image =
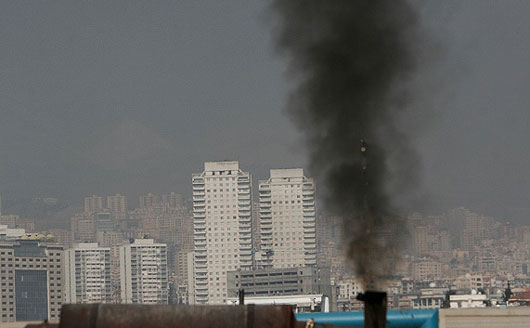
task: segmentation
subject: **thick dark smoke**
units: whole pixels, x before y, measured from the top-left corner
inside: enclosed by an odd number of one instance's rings
[[[414,69],[414,42],[416,38],[416,14],[407,1],[399,0],[275,0],[272,6],[278,20],[276,40],[279,51],[289,59],[289,76],[296,85],[289,98],[288,111],[307,138],[313,172],[323,182],[328,208],[344,217],[344,232],[348,247],[348,257],[352,260],[353,268],[366,287],[381,287],[381,282],[390,269],[389,265],[399,248],[402,238],[399,232],[401,223],[393,209],[392,199],[395,195],[391,185],[393,181],[407,181],[415,175],[406,168],[411,167],[407,141],[396,126],[399,113],[409,102],[405,85]],[[367,152],[361,156],[360,145],[361,139],[366,140]],[[364,156],[366,163],[365,174],[362,169]],[[395,176],[398,170],[403,178]]]

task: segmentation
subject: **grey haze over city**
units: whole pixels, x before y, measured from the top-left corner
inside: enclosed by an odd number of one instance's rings
[[[7,199],[53,196],[73,205],[88,194],[125,193],[133,199],[141,193],[177,191],[189,195],[191,173],[202,171],[202,162],[214,160],[239,160],[242,168],[258,178],[265,178],[270,168],[307,167],[307,155],[302,138],[284,111],[289,86],[286,80],[286,62],[274,52],[268,1],[208,1],[111,2],[95,1],[5,1],[0,3],[0,159],[0,195]],[[411,106],[403,115],[401,125],[422,159],[418,167],[419,183],[413,197],[403,201],[404,207],[436,213],[461,205],[482,213],[521,222],[530,211],[530,1],[465,1],[417,1],[424,41],[418,51],[419,68],[412,84]]]

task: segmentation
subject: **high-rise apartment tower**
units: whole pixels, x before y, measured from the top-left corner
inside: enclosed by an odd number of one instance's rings
[[[167,258],[167,248],[166,244],[155,243],[153,239],[136,239],[132,244],[126,245],[120,247],[120,269],[122,303],[149,304],[168,304],[168,281]]]
[[[111,277],[110,254],[110,248],[98,247],[98,243],[82,243],[76,245],[72,248],[65,251],[65,303],[108,303],[112,301]]]
[[[281,268],[303,266],[311,266],[316,264],[315,184],[313,179],[305,177],[302,168],[293,169],[276,169],[270,170],[270,179],[259,181],[259,188],[261,251],[261,264],[265,267]]]
[[[226,272],[236,270],[250,270],[253,264],[251,208],[251,174],[240,170],[238,161],[226,161],[224,162],[205,162],[203,173],[193,174],[192,179],[193,197],[194,247],[194,265],[193,269],[194,281],[191,299],[197,304],[222,304],[226,302],[227,292]]]

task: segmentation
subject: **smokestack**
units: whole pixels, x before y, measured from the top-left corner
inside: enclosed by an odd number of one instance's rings
[[[364,302],[365,306],[364,307],[364,328],[386,328],[387,295],[385,292],[371,291],[366,291],[368,292],[358,294],[357,299]]]
[[[277,49],[288,58],[288,77],[293,86],[287,106],[287,111],[306,138],[310,157],[311,170],[324,190],[326,208],[343,217],[343,230],[347,248],[347,255],[357,276],[366,288],[371,281],[371,288],[380,289],[403,239],[398,229],[402,224],[393,209],[393,195],[390,181],[394,181],[393,169],[413,167],[416,160],[410,153],[408,142],[396,125],[400,110],[408,105],[406,82],[414,70],[415,60],[413,45],[416,37],[416,15],[407,0],[274,0],[272,7],[277,19],[275,32]],[[400,175],[414,176],[410,169]],[[384,239],[385,233],[393,237]],[[360,139],[361,151],[357,150]]]

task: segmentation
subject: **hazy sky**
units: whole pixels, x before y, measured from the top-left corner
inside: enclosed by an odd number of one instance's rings
[[[269,168],[306,166],[304,144],[283,111],[288,85],[285,81],[285,63],[274,53],[266,10],[267,0],[182,0],[173,1],[0,1],[0,194],[10,197],[50,196],[79,202],[84,195],[123,192],[133,197],[140,193],[178,191],[189,194],[190,174],[201,171],[203,162],[209,160],[235,159],[256,178],[266,178]],[[485,213],[509,216],[513,208],[530,208],[530,1],[435,1],[418,1],[426,36],[419,55],[421,66],[414,92],[415,103],[403,121],[423,161],[422,181],[418,189],[418,208],[438,210],[463,205]]]

